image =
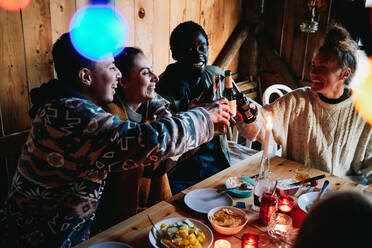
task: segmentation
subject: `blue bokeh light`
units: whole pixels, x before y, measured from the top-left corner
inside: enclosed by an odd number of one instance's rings
[[[109,4],[91,4],[85,6],[77,11],[71,19],[69,30],[70,30],[70,38],[73,45],[78,52],[83,56],[91,60],[96,61],[106,59],[112,56],[118,55],[123,49],[128,39],[128,25],[124,18],[119,12],[115,10],[113,6]]]

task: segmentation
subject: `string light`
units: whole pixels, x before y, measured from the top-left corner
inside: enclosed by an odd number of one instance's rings
[[[31,1],[32,0],[0,0],[0,7],[6,10],[11,11],[19,11],[23,9],[29,5]]]
[[[70,36],[72,43],[77,51],[83,56],[91,60],[96,61],[106,59],[112,56],[115,56],[122,51],[128,39],[128,26],[123,16],[110,4],[89,4],[78,10],[71,19],[70,26]]]

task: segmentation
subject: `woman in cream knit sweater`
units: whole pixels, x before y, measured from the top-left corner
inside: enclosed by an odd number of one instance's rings
[[[311,167],[325,171],[337,176],[350,179],[358,183],[368,184],[372,182],[372,127],[364,121],[353,106],[350,89],[348,85],[355,71],[357,63],[355,52],[357,48],[356,42],[351,39],[349,33],[342,27],[335,25],[330,28],[324,43],[313,60],[312,67],[310,74],[312,83],[311,87],[299,88],[278,99],[274,103],[265,105],[254,123],[248,124],[238,121],[238,127],[240,134],[251,140],[263,141],[265,130],[263,126],[263,116],[270,113],[273,117],[273,135],[275,142],[283,146],[283,156],[289,159],[297,161]]]

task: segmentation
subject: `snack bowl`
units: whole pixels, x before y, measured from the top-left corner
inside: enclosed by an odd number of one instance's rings
[[[252,178],[247,177],[243,176],[230,176],[232,177],[228,177],[225,181],[225,186],[226,188],[230,188],[238,186],[242,183],[246,183],[252,187],[252,190],[238,190],[240,189],[229,190],[228,193],[234,197],[245,198],[251,197],[253,189],[255,182]]]
[[[229,206],[220,206],[210,210],[208,213],[208,219],[212,226],[214,230],[221,234],[228,235],[232,235],[237,233],[241,231],[246,224],[248,220],[246,213],[242,210],[238,208]],[[236,223],[240,222],[240,224],[236,225],[232,225],[230,226],[218,223],[218,220],[221,220],[221,213],[225,213],[225,218],[226,222],[231,222],[229,223],[236,221]],[[227,213],[232,213],[230,214],[226,214]]]

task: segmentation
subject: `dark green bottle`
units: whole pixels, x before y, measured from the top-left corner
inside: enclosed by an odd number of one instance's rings
[[[230,70],[226,70],[225,73],[225,87],[223,93],[223,97],[227,99],[229,101],[230,111],[232,112],[232,116],[233,118],[236,114],[237,109],[236,102],[236,94],[233,88],[231,72]]]

